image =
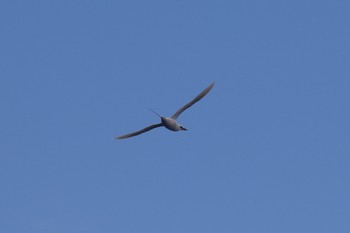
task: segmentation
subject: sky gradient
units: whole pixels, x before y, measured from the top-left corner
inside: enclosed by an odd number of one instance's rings
[[[350,229],[350,107],[350,5],[349,1],[241,1],[5,1],[0,3],[0,152],[0,233],[91,233],[95,232],[146,233],[213,233],[273,233],[348,233]],[[168,117],[215,80],[216,84],[209,94],[181,115],[178,120],[188,131],[174,132],[159,128],[130,139],[112,140],[117,136],[137,130],[160,121],[148,108]]]

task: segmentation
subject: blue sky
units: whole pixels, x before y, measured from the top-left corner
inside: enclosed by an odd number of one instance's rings
[[[350,123],[350,45],[350,5],[348,1],[240,1],[1,1],[0,6],[0,107],[0,232],[13,233],[112,232],[131,233],[198,232],[245,233],[263,232],[312,233],[349,233],[350,199]],[[213,81],[217,84],[206,97],[181,115],[178,121],[190,130],[176,133],[160,128],[134,138],[116,141],[111,138],[160,122],[159,118],[146,109],[151,108],[168,117]]]

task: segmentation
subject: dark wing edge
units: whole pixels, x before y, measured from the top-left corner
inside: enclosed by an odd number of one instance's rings
[[[158,124],[151,125],[145,128],[135,132],[131,133],[116,137],[114,139],[118,140],[119,139],[123,139],[131,137],[136,136],[143,133],[158,127],[164,126],[162,125],[164,124],[160,123]]]
[[[180,114],[184,111],[190,107],[195,103],[202,99],[214,86],[215,84],[215,82],[214,82],[211,84],[204,90],[191,101],[178,110],[171,118],[173,119],[177,119]]]

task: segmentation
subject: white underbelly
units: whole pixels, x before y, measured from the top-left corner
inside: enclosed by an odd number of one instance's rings
[[[165,116],[162,120],[162,122],[166,128],[173,131],[177,131],[181,130],[180,126],[179,125],[176,121],[176,120],[169,118],[165,118]]]

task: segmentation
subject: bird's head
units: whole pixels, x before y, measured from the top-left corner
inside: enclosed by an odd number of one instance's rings
[[[188,130],[182,126],[180,126],[180,129],[186,131]]]

